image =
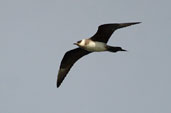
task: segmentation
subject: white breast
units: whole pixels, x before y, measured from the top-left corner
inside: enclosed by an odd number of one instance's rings
[[[106,51],[106,44],[101,42],[94,41],[90,41],[88,44],[84,45],[84,49],[86,49],[88,51],[94,51],[98,52],[102,51]]]

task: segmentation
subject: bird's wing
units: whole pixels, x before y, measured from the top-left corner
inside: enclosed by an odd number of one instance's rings
[[[93,35],[90,39],[94,41],[97,41],[107,43],[110,37],[114,31],[120,28],[126,27],[132,25],[141,23],[139,22],[132,22],[130,23],[118,23],[104,24],[99,26],[97,31],[94,36]]]
[[[71,50],[65,53],[65,54],[61,62],[60,67],[58,74],[57,81],[57,86],[58,88],[66,76],[69,71],[76,61],[85,55],[89,54],[91,52],[89,52],[85,50],[80,48],[76,48],[76,49]]]

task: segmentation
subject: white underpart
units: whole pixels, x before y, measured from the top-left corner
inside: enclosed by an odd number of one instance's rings
[[[81,47],[88,51],[96,52],[105,51],[106,51],[106,44],[102,42],[92,41],[90,41],[86,46],[85,44],[85,40],[82,40],[80,44]]]

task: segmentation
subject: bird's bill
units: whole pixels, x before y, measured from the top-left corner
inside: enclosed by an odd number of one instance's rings
[[[75,45],[79,45],[77,43],[73,43]]]

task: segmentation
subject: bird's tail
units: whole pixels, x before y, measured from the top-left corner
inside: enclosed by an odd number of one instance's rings
[[[107,51],[111,52],[124,51],[128,51],[124,49],[123,49],[120,47],[107,46]]]
[[[121,28],[126,27],[132,25],[142,23],[140,22],[131,22],[129,23],[122,23],[118,24],[118,29]]]

